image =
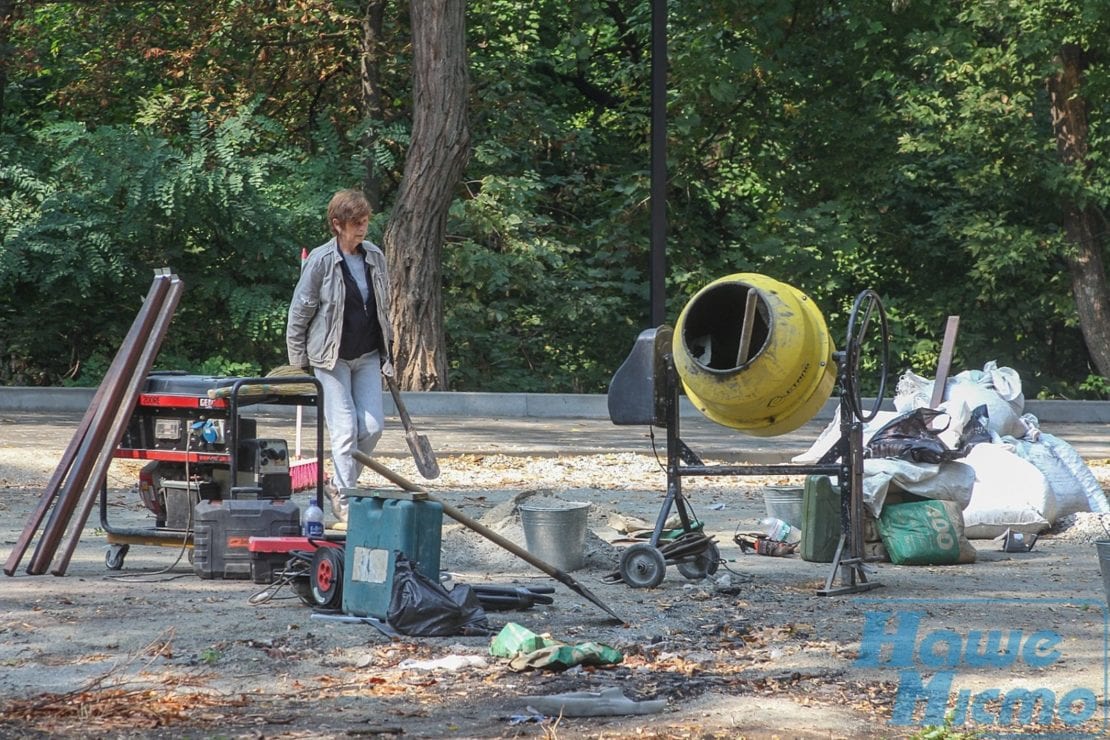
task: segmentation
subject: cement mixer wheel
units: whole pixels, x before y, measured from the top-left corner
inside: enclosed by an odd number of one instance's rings
[[[716,573],[721,562],[719,550],[713,542],[708,542],[703,552],[695,556],[691,560],[678,562],[676,566],[681,575],[690,580],[701,580]]]
[[[619,564],[619,572],[623,581],[633,588],[653,588],[659,585],[664,579],[666,568],[665,558],[659,549],[649,543],[637,543],[630,546],[622,553]]]
[[[864,290],[856,298],[849,318],[845,356],[845,370],[843,376],[844,392],[854,416],[860,421],[865,423],[874,419],[879,411],[883,402],[886,388],[889,346],[889,334],[885,311],[877,293],[872,290]],[[879,387],[873,404],[865,413],[859,383],[860,365],[860,357],[864,343],[868,336],[869,323],[877,311],[879,330],[878,340],[881,353],[879,369]]]

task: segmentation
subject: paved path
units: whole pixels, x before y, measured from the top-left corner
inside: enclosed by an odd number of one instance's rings
[[[414,418],[419,431],[428,437],[437,455],[481,455],[542,456],[617,453],[653,454],[652,430],[660,457],[666,454],[666,429],[643,426],[618,426],[604,419],[514,417],[506,418],[469,418],[454,416]],[[681,434],[683,441],[706,461],[767,464],[788,462],[794,456],[808,449],[824,429],[827,422],[814,420],[792,433],[769,438],[751,437],[699,417],[682,419]],[[64,450],[81,420],[80,413],[0,413],[0,446]],[[1068,441],[1087,461],[1110,459],[1110,423],[1058,423],[1043,425],[1043,430]],[[386,432],[376,451],[381,456],[408,456],[408,450],[398,418],[388,417]],[[271,435],[284,437],[291,448],[295,445],[295,426],[286,416],[260,419]],[[302,443],[307,455],[315,442],[314,414],[302,429]]]

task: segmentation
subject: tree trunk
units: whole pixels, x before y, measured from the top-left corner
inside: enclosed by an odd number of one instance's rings
[[[467,99],[468,87],[465,42],[465,0],[412,0],[410,8],[413,43],[413,128],[402,180],[384,239],[391,280],[392,321],[396,336],[394,355],[399,385],[406,390],[444,390],[447,386],[447,366],[442,293],[442,255],[449,205],[469,154],[469,132],[467,120]]]
[[[1110,378],[1110,296],[1102,253],[1102,237],[1106,229],[1106,221],[1100,209],[1092,203],[1064,203],[1064,231],[1073,248],[1065,254],[1081,329],[1089,354],[1099,373]],[[1080,88],[1082,74],[1086,64],[1082,49],[1074,45],[1067,45],[1061,50],[1058,60],[1060,67],[1058,74],[1048,80],[1047,86],[1051,102],[1051,111],[1058,152],[1064,164],[1079,171],[1082,178],[1086,179],[1088,144],[1088,128],[1087,105]]]
[[[379,122],[383,120],[380,65],[382,58],[383,41],[382,36],[385,0],[368,0],[362,24],[360,82],[363,114],[365,118]],[[363,142],[363,147],[368,153],[364,166],[362,188],[374,213],[380,211],[381,199],[381,177],[369,152],[372,143],[369,139]]]

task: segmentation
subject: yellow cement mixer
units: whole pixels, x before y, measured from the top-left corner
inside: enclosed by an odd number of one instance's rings
[[[666,566],[673,563],[686,578],[699,579],[715,573],[721,560],[714,538],[706,535],[681,490],[684,476],[803,475],[836,477],[841,494],[840,537],[831,570],[819,595],[838,595],[868,590],[877,586],[864,567],[862,489],[863,425],[877,415],[885,392],[889,339],[885,314],[877,294],[867,289],[858,295],[849,316],[844,350],[835,350],[823,316],[813,301],[794,287],[762,274],[738,273],[710,282],[688,301],[673,329],[666,325],[642,331],[627,358],[614,375],[607,394],[610,417],[615,424],[648,424],[667,428],[666,494],[649,541],[632,544],[623,551],[615,577],[634,588],[652,588],[662,581]],[[839,390],[840,441],[817,463],[708,465],[681,439],[679,403],[680,390],[704,416],[717,423],[756,436],[773,436],[793,431],[814,417],[835,389]],[[859,379],[862,348],[878,350],[878,392],[872,406],[863,409]],[[682,530],[663,533],[673,507],[677,510]],[[869,327],[878,324],[878,332],[869,336]]]
[[[833,392],[837,373],[833,358],[834,347],[821,312],[807,296],[794,287],[759,273],[736,273],[711,282],[691,298],[678,318],[673,335],[673,359],[687,397],[700,412],[715,422],[757,436],[773,436],[793,431],[813,418]]]

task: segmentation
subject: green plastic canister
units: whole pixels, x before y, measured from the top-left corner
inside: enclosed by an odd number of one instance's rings
[[[416,499],[410,500],[377,496],[368,491],[369,495],[348,495],[348,533],[345,547],[342,592],[342,611],[349,615],[385,619],[392,599],[395,569],[398,552],[415,562],[416,569],[434,582],[440,582],[441,538],[443,506],[437,501]]]
[[[826,563],[833,561],[842,532],[839,488],[833,485],[829,476],[821,475],[811,475],[806,477],[803,489],[801,555],[805,561]]]

